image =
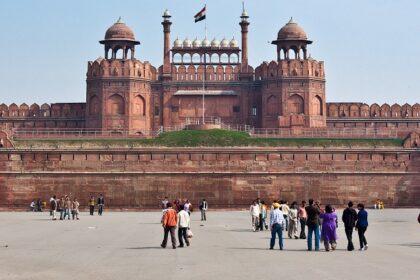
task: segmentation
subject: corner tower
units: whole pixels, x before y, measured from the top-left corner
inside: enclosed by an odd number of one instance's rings
[[[325,84],[324,62],[317,61],[309,56],[307,47],[312,43],[308,38],[304,30],[296,23],[291,18],[288,23],[279,30],[277,38],[271,43],[277,46],[277,61],[265,62],[256,69],[255,73],[256,79],[261,81],[262,101],[262,126],[267,128],[278,127],[326,127],[326,119]]]
[[[135,40],[134,32],[120,19],[107,30],[105,35],[105,39],[99,42],[104,45],[105,54],[103,59],[102,57],[88,63],[87,79],[86,114],[86,127],[90,129],[104,131],[115,134],[142,134],[146,131],[151,129],[150,107],[151,93],[151,81],[156,78],[156,70],[147,62],[143,63],[135,58],[135,46],[141,43]]]

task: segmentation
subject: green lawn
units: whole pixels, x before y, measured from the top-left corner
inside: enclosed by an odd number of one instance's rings
[[[62,148],[66,147],[75,148],[105,148],[109,147],[112,148],[147,147],[154,146],[177,147],[242,147],[246,146],[263,147],[395,147],[402,146],[402,139],[326,139],[318,138],[314,139],[308,138],[262,138],[250,137],[246,132],[227,131],[218,129],[201,131],[189,130],[163,133],[158,137],[154,139],[137,139],[133,138],[125,139],[70,139],[66,140],[62,139],[34,140],[15,140],[14,143],[16,148]]]

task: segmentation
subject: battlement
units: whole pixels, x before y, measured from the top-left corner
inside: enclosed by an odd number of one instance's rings
[[[44,118],[49,117],[60,118],[83,118],[85,114],[85,103],[53,103],[50,105],[46,103],[40,106],[36,103],[29,106],[25,103],[23,103],[19,106],[14,103],[10,104],[9,106],[4,103],[0,105],[0,118]]]
[[[148,62],[142,62],[138,60],[134,59],[118,59],[108,60],[101,57],[93,61],[89,61],[88,64],[87,78],[92,79],[100,77],[125,77],[142,78],[148,80],[157,80],[156,68]]]
[[[370,105],[363,103],[327,103],[327,116],[331,118],[397,118],[420,118],[420,104],[417,103],[413,105],[405,104],[404,105],[394,104],[391,106],[386,103],[380,106],[377,103]]]
[[[283,78],[290,77],[312,77],[320,79],[325,79],[324,62],[322,61],[318,61],[311,59],[303,60],[295,59],[292,60],[282,60],[278,61],[264,62],[259,66],[255,70],[255,80],[259,81],[264,80]]]

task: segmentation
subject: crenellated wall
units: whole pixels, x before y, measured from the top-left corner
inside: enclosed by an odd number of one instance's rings
[[[53,103],[50,105],[45,103],[40,106],[35,103],[30,106],[24,103],[19,106],[13,103],[9,106],[5,104],[0,104],[0,129],[36,129],[45,128],[49,129],[54,128],[85,128],[85,103]]]
[[[121,59],[110,60],[104,59],[100,57],[94,61],[88,61],[87,79],[92,78],[101,77],[105,78],[110,77],[132,77],[143,78],[149,80],[157,80],[156,68],[152,66],[149,62],[142,62],[138,60],[134,59],[121,60]]]
[[[304,60],[292,59],[294,60],[282,60],[278,61],[264,62],[259,66],[255,70],[255,80],[260,81],[258,80],[272,79],[284,77],[291,77],[308,76],[318,78],[325,78],[324,63],[323,61],[317,61],[312,59]]]
[[[368,104],[362,103],[327,103],[328,113],[328,117],[333,118],[376,118],[398,119],[411,118],[420,118],[420,104],[417,103],[413,105],[405,104],[401,106],[400,104],[394,104],[391,106],[386,103],[380,106],[376,103],[369,106]]]
[[[32,199],[39,198],[47,201],[52,194],[61,195],[70,193],[78,197],[83,206],[87,205],[87,199],[92,195],[105,194],[108,207],[129,208],[155,208],[159,200],[166,195],[172,198],[189,198],[194,204],[203,197],[207,198],[213,207],[246,207],[256,196],[268,201],[280,198],[290,201],[313,198],[318,199],[323,203],[332,203],[337,206],[344,206],[348,200],[370,204],[378,198],[383,199],[387,206],[420,206],[420,150],[399,148],[389,149],[335,149],[331,148],[315,149],[250,148],[246,149],[223,148],[178,149],[150,148],[134,150],[25,150],[0,150],[0,207],[27,207]]]

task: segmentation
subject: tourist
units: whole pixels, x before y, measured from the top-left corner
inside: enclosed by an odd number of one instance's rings
[[[286,201],[281,201],[281,205],[280,208],[283,214],[283,215],[285,222],[285,227],[284,229],[287,233],[289,229],[289,223],[288,218],[290,207],[289,209],[288,202]]]
[[[94,215],[94,213],[95,199],[92,195],[89,201],[90,215]]]
[[[66,196],[65,203],[65,211],[63,219],[65,219],[67,215],[68,219],[69,220],[70,220],[70,216],[72,205],[72,201],[71,203],[70,197]]]
[[[252,227],[254,232],[258,230],[259,226],[259,220],[260,208],[256,200],[255,200],[251,206],[250,207],[250,211],[252,219]]]
[[[51,197],[49,201],[50,205],[50,216],[53,216],[52,203],[54,201],[55,201],[54,197]]]
[[[180,198],[175,200],[174,200],[173,204],[173,208],[174,208],[177,213],[178,211],[179,213],[181,204],[181,200]]]
[[[190,216],[192,211],[193,211],[192,206],[192,205],[188,199],[186,199],[184,205],[180,205],[179,207],[179,211],[178,212],[182,210],[185,210]]]
[[[279,246],[280,250],[283,250],[284,246],[283,245],[283,229],[285,221],[284,218],[283,213],[279,210],[280,204],[276,203],[273,203],[272,208],[273,206],[273,209],[270,214],[270,225],[271,235],[270,246],[270,250],[274,249],[276,234],[277,234],[279,241]]]
[[[79,208],[80,204],[77,199],[78,198],[74,198],[72,205],[72,217],[74,221],[75,217],[78,221],[79,219]]]
[[[365,251],[369,248],[368,247],[367,241],[365,237],[365,233],[367,229],[368,225],[368,214],[366,210],[365,209],[364,204],[360,203],[357,206],[359,211],[357,215],[357,219],[356,228],[358,232],[360,247],[359,251],[360,250]]]
[[[176,249],[176,243],[175,230],[178,223],[178,220],[177,213],[173,208],[172,210],[172,205],[169,201],[167,205],[167,210],[166,210],[162,220],[162,225],[164,229],[164,237],[163,241],[161,245],[162,248],[166,248],[168,238],[168,234],[170,231],[172,245],[173,249]]]
[[[319,230],[320,222],[320,210],[318,207],[314,206],[314,202],[313,199],[309,199],[309,205],[305,208],[307,215],[307,222],[308,230],[307,241],[308,251],[312,251],[312,236],[314,233],[315,239],[315,251],[319,251],[320,249],[320,234]]]
[[[36,211],[38,212],[42,212],[42,203],[40,198],[38,198],[36,204]]]
[[[348,251],[352,251],[354,250],[354,246],[352,240],[352,235],[357,219],[357,213],[353,207],[353,202],[349,200],[348,206],[343,212],[342,216],[342,220],[344,224],[346,236],[348,241],[347,249]]]
[[[273,200],[270,210],[270,211],[274,210],[274,205],[273,207],[274,203],[278,203],[278,200]]]
[[[167,205],[169,201],[167,196],[166,195],[162,201],[161,200],[160,206],[162,210],[163,210],[167,209]]]
[[[323,220],[321,236],[324,241],[325,250],[330,252],[330,244],[332,250],[335,250],[337,245],[336,241],[337,239],[337,235],[336,231],[337,225],[337,216],[335,212],[334,214],[333,208],[329,203],[325,208],[325,213],[320,214],[320,218]]]
[[[267,231],[268,227],[268,226],[266,222],[267,214],[267,206],[266,206],[264,201],[261,201],[260,206],[260,210],[261,214],[260,215],[259,228],[261,232],[264,228],[264,226]]]
[[[187,246],[191,246],[187,235],[187,230],[191,229],[190,228],[190,215],[185,211],[183,206],[181,206],[181,210],[178,214],[178,231],[179,247],[184,247],[184,239]]]
[[[289,222],[288,237],[298,239],[298,229],[297,231],[298,223],[298,217],[297,202],[293,202],[289,210],[288,217]]]
[[[52,215],[52,220],[57,220],[56,215],[57,209],[58,207],[56,199],[56,198],[55,194],[50,201],[50,207]]]
[[[307,218],[306,210],[305,209],[306,205],[306,201],[302,201],[301,203],[301,207],[299,207],[298,212],[298,217],[300,224],[301,228],[300,235],[300,239],[306,239],[305,229]]]
[[[97,202],[98,208],[98,215],[102,216],[104,205],[104,198],[102,194],[100,194],[100,195]]]
[[[199,208],[201,212],[201,221],[206,221],[206,213],[208,209],[208,203],[204,197],[200,203]]]
[[[30,211],[35,212],[36,211],[35,202],[36,201],[32,201],[30,204]]]
[[[65,209],[65,200],[63,196],[62,196],[59,201],[58,205],[59,205],[60,216],[60,220],[63,220]]]
[[[258,230],[262,230],[262,205],[261,200],[258,196],[256,200],[259,207],[260,211],[258,218]]]

